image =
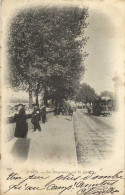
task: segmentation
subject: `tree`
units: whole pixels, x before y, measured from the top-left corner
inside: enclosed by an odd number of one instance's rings
[[[96,97],[97,99],[97,95],[95,91],[92,87],[85,83],[84,83],[80,85],[76,95],[76,101],[87,103],[90,103],[94,101],[95,99]]]
[[[83,36],[84,30],[87,26],[85,21],[88,16],[87,8],[81,9],[77,7],[65,7],[61,8],[53,7],[49,8],[46,7],[42,8],[35,8],[22,10],[13,18],[10,26],[8,42],[9,48],[8,47],[9,58],[9,62],[11,79],[10,79],[12,87],[14,87],[18,90],[22,89],[29,92],[29,101],[31,105],[32,94],[34,91],[36,98],[36,102],[38,105],[38,97],[40,92],[44,89],[46,94],[49,88],[53,94],[56,98],[60,96],[62,97],[62,89],[65,96],[73,91],[74,83],[80,80],[80,76],[84,71],[84,67],[82,62],[86,58],[87,54],[83,51],[84,46],[87,42],[87,38]]]

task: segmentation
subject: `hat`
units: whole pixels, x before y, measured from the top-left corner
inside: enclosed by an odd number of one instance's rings
[[[22,104],[18,104],[14,106],[16,107],[21,106],[26,106]]]

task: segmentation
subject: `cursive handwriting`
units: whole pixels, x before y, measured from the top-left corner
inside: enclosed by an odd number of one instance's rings
[[[64,194],[69,192],[70,195],[73,191],[78,195],[92,195],[92,194],[96,195],[111,194],[111,195],[120,193],[118,192],[120,191],[116,188],[115,184],[121,181],[123,181],[124,177],[123,176],[123,171],[118,172],[113,175],[100,175],[93,171],[85,171],[82,173],[73,173],[71,172],[67,174],[62,174],[55,177],[53,177],[53,175],[48,174],[50,175],[45,176],[43,172],[39,174],[39,173],[30,174],[25,177],[24,177],[18,173],[13,172],[9,174],[6,180],[9,184],[7,189],[3,192],[6,193],[12,190],[19,191],[23,190],[28,191],[45,191],[54,192],[57,194]],[[36,184],[36,180],[40,181],[38,187]],[[32,186],[30,183],[31,179],[32,181]],[[33,182],[34,180],[34,184],[33,186]]]
[[[44,180],[50,177],[50,176],[45,177],[43,176],[35,175],[37,174],[29,175],[27,178],[23,179],[20,175],[19,177],[18,173],[13,173],[9,174],[9,175],[6,180],[15,180],[13,181],[17,180],[21,180],[22,178],[22,181],[17,184],[9,185],[9,188],[3,193],[6,193],[11,190],[13,189],[16,190],[21,190],[22,186],[22,184],[24,184],[27,180],[31,180],[32,179],[33,180],[40,179]],[[27,185],[25,190],[29,190],[27,189],[32,190],[40,190],[40,188],[38,187],[31,187],[33,186],[29,187],[31,186],[27,187]]]
[[[91,188],[88,190],[84,188],[85,189],[80,189],[77,193],[77,195],[90,195],[95,194],[95,195],[110,194],[114,194],[120,192],[118,190],[113,187],[108,187],[110,188],[106,189],[104,187],[100,188],[98,187],[95,187]]]

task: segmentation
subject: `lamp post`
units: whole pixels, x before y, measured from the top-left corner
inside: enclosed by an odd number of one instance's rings
[[[114,81],[115,95],[115,110],[119,109],[118,108],[118,91],[119,81],[119,77],[115,75],[112,79]]]

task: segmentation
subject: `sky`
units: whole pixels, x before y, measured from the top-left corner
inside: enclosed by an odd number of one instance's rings
[[[81,82],[85,82],[95,89],[95,90],[99,95],[102,91],[106,90],[113,91],[114,89],[114,84],[112,80],[115,74],[115,60],[114,56],[115,52],[115,27],[112,22],[110,18],[107,14],[102,12],[102,10],[91,10],[90,8],[89,12],[89,16],[88,20],[89,24],[87,29],[86,30],[86,34],[89,38],[88,42],[84,49],[86,50],[89,55],[88,56],[84,63],[86,70],[85,74]]]

